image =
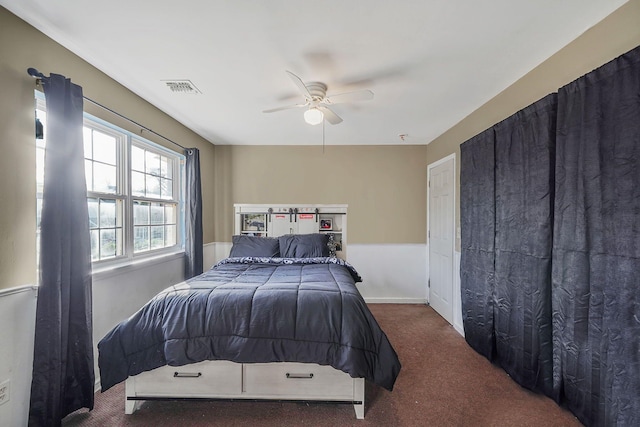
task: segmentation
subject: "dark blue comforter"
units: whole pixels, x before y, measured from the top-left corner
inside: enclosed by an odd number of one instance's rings
[[[366,305],[355,284],[361,278],[351,265],[337,258],[227,258],[202,275],[162,291],[132,316],[115,327],[98,344],[102,392],[130,376],[165,365],[179,366],[206,360],[228,360],[241,363],[278,362],[299,362],[329,365],[356,377],[362,377],[391,391],[401,366],[393,348]]]

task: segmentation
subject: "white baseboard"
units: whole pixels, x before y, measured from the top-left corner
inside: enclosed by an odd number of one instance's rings
[[[426,299],[416,298],[380,298],[372,297],[370,298],[365,298],[365,302],[369,304],[369,303],[374,304],[416,304],[427,305]]]

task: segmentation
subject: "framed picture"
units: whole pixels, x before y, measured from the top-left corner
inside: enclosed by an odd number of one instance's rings
[[[320,230],[332,230],[333,228],[332,223],[332,219],[320,219]]]
[[[243,214],[243,226],[242,231],[266,231],[265,225],[266,221],[266,214]]]

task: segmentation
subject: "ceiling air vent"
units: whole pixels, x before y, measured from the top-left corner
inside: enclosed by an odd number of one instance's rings
[[[189,80],[165,80],[164,82],[169,89],[174,93],[191,94],[201,94],[201,91],[197,89],[197,87]]]

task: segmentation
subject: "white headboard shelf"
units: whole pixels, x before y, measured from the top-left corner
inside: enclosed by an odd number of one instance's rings
[[[317,204],[234,204],[235,220],[234,235],[249,235],[261,237],[276,237],[287,234],[327,233],[335,244],[336,256],[346,259],[347,224],[347,211],[348,205],[344,204],[333,205]]]

